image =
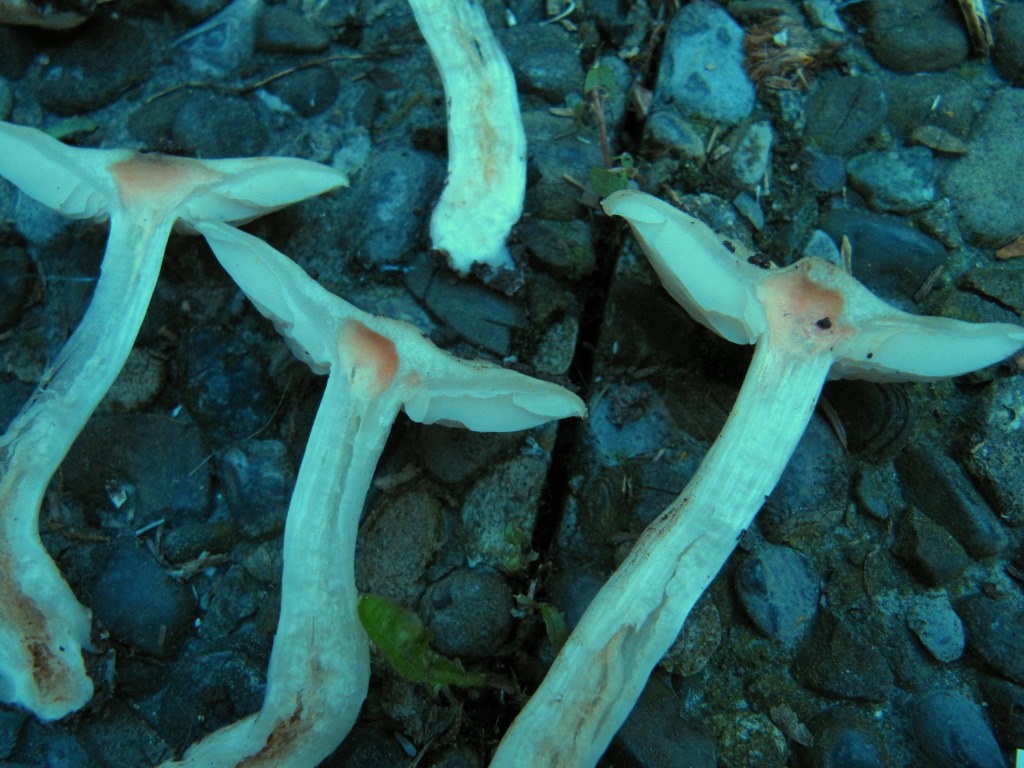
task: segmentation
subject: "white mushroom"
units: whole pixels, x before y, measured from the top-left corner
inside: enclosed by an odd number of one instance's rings
[[[122,368],[140,328],[159,273],[166,242],[173,225],[203,218],[242,222],[346,183],[345,177],[331,168],[300,159],[276,158],[201,161],[121,150],[80,149],[67,146],[38,130],[0,122],[0,173],[36,200],[73,218],[110,219],[110,232],[100,274],[90,306],[68,342],[46,372],[36,392],[0,438],[0,659],[0,700],[25,706],[44,720],[58,719],[88,702],[93,686],[84,670],[81,649],[90,643],[90,613],[76,599],[43,547],[38,534],[38,515],[46,487],[73,441]]]
[[[354,557],[358,524],[372,475],[394,420],[403,408],[412,420],[466,427],[478,431],[514,431],[586,412],[581,400],[561,387],[482,362],[464,362],[440,350],[410,324],[365,313],[322,288],[295,263],[260,240],[221,223],[197,224],[222,264],[263,315],[272,319],[294,351],[317,371],[328,372],[326,388],[308,442],[288,512],[284,540],[281,614],[270,662],[262,710],[203,739],[179,761],[165,764],[165,768],[219,768],[237,765],[312,768],[333,751],[352,727],[366,694],[369,675],[368,641],[357,614]]]
[[[514,266],[505,243],[512,227],[521,216],[526,186],[526,141],[513,73],[490,28],[482,6],[475,0],[408,0],[441,75],[447,100],[448,120],[448,175],[445,188],[431,218],[431,237],[435,248],[447,254],[454,269],[465,274],[478,262],[496,270]]]
[[[507,733],[491,764],[492,768],[527,765],[593,767],[641,694],[650,672],[675,639],[692,606],[714,578],[776,484],[809,421],[826,377],[857,377],[884,381],[929,379],[962,374],[999,361],[1024,346],[1024,328],[1005,324],[972,324],[944,318],[914,316],[892,308],[843,271],[820,259],[805,259],[789,267],[763,269],[741,260],[702,222],[647,194],[622,190],[605,199],[604,210],[627,219],[668,292],[698,321],[735,343],[756,343],[752,362],[728,420],[694,476],[676,500],[648,527],[630,554],[594,598],[540,686]]]

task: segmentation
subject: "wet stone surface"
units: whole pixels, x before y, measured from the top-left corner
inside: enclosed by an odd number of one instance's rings
[[[606,164],[585,73],[597,63],[607,67],[603,114],[613,174],[679,205],[728,238],[784,266],[804,252],[837,258],[845,236],[855,277],[904,310],[1020,323],[1024,313],[1021,259],[997,260],[993,252],[1024,235],[1022,5],[988,4],[996,40],[991,60],[971,55],[956,6],[931,0],[783,4],[482,2],[515,71],[527,140],[526,212],[511,234],[512,273],[455,275],[443,254],[430,253],[429,216],[446,180],[447,142],[442,84],[405,0],[371,3],[178,0],[154,13],[154,3],[101,3],[87,24],[60,34],[0,24],[0,116],[86,147],[129,147],[202,157],[278,154],[305,157],[345,170],[350,186],[245,225],[361,309],[407,320],[445,349],[570,384],[591,408],[586,422],[505,435],[396,422],[360,521],[357,584],[419,612],[437,650],[505,686],[440,690],[404,680],[375,652],[370,693],[355,729],[323,766],[482,768],[554,656],[539,605],[559,609],[570,629],[645,528],[683,490],[730,413],[751,355],[692,322],[664,291],[624,225],[599,213],[591,177]],[[780,484],[703,598],[600,766],[867,767],[1007,765],[1024,740],[1024,664],[1021,653],[1024,468],[1020,363],[941,385],[832,382]],[[259,709],[279,611],[284,511],[323,387],[240,294],[198,238],[174,235],[131,364],[75,444],[45,497],[40,534],[82,603],[93,611],[95,651],[85,657],[98,693],[81,713],[50,725],[0,704],[0,764],[78,768],[147,768],[179,755],[198,738]],[[64,220],[0,181],[0,421],[7,423],[29,397],[87,306],[99,273],[106,228]],[[228,7],[231,27],[213,16]]]

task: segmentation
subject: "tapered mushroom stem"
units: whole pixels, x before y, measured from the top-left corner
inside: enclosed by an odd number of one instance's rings
[[[0,647],[4,652],[4,667],[36,670],[34,677],[0,676],[0,700],[17,701],[45,720],[57,718],[85,704],[92,695],[92,685],[84,670],[81,648],[90,646],[90,612],[79,604],[42,545],[38,531],[38,518],[45,490],[71,445],[119,373],[132,348],[153,292],[172,222],[155,210],[137,218],[117,214],[112,220],[108,248],[92,301],[82,320],[44,377],[37,391],[0,439],[0,518]],[[43,613],[39,605],[49,606]]]
[[[754,356],[730,417],[691,481],[673,503],[647,528],[627,558],[596,595],[528,705],[509,729],[491,763],[492,768],[526,765],[589,766],[596,764],[642,691],[651,672],[679,634],[687,615],[731,554],[741,533],[748,527],[779,479],[813,412],[831,362],[830,356],[796,357],[776,349],[766,336],[755,348]]]
[[[329,755],[353,726],[367,692],[370,673],[368,639],[358,618],[354,566],[355,541],[366,493],[392,425],[401,407],[405,390],[389,386],[398,364],[393,343],[353,320],[342,332],[340,361],[331,368],[321,405],[314,422],[290,504],[284,536],[281,615],[270,661],[264,702],[259,712],[224,728],[200,742],[180,761],[165,764],[164,768],[227,768],[243,764],[247,767],[312,768]],[[354,355],[342,345],[352,345]]]

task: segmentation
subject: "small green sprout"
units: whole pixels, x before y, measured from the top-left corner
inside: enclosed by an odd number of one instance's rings
[[[361,623],[372,641],[399,674],[415,683],[425,683],[437,688],[453,685],[463,687],[476,687],[486,685],[488,681],[486,673],[467,672],[457,663],[439,654],[430,647],[430,633],[416,613],[378,595],[362,594],[359,599],[358,612]]]

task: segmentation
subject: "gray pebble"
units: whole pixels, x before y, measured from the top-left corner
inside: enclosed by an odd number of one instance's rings
[[[115,543],[104,563],[104,567],[92,591],[92,608],[95,619],[102,624],[114,639],[138,651],[160,657],[174,655],[191,624],[195,609],[191,593],[184,584],[170,577],[151,555],[136,542],[129,540]]]
[[[1013,599],[1005,598],[998,600],[979,594],[960,600],[956,605],[957,612],[964,622],[968,647],[999,673],[1019,684],[1024,684],[1024,645],[1019,641],[1024,634],[1024,611]]]
[[[894,71],[909,73],[944,70],[962,63],[969,53],[969,43],[962,21],[953,5],[936,0],[873,0],[869,3],[871,18],[869,25],[868,48],[880,64]]]
[[[505,641],[512,626],[512,592],[503,580],[493,573],[470,569],[460,569],[448,575],[430,587],[420,603],[421,618],[432,633],[432,646],[441,654],[462,659],[475,659],[490,656],[497,652]]]
[[[231,447],[220,458],[219,467],[224,497],[234,519],[235,526],[247,537],[257,539],[267,538],[283,531],[290,498],[295,482],[295,473],[286,444],[276,440],[258,440],[252,439]]]
[[[505,573],[515,573],[526,567],[531,556],[530,546],[536,521],[537,506],[548,469],[548,462],[539,456],[522,455],[498,464],[474,485],[467,495],[463,505],[461,518],[466,556],[470,564],[475,566],[481,563]]]
[[[907,447],[897,459],[896,465],[904,485],[907,499],[949,532],[973,558],[981,558],[997,554],[1005,548],[1008,542],[1007,536],[995,515],[971,483],[958,463],[935,448],[914,444]]]
[[[925,695],[916,701],[913,710],[913,726],[917,743],[933,768],[1005,768],[1005,762],[996,741],[980,707],[961,693],[948,690],[938,690]]]
[[[931,152],[921,146],[882,152],[870,152],[851,158],[846,165],[851,186],[865,196],[872,208],[884,212],[908,213],[927,207],[935,198],[935,164]]]
[[[1012,3],[998,8],[992,17],[992,28],[994,41],[993,60],[1000,75],[1011,83],[1018,86],[1024,83],[1024,6],[1020,3]]]
[[[1007,88],[994,95],[988,102],[970,137],[968,153],[954,161],[943,183],[943,192],[951,197],[959,215],[960,226],[965,236],[974,243],[986,247],[1001,247],[1024,232],[1024,208],[1016,203],[1024,197],[1024,177],[1016,171],[1024,164],[1024,142],[1020,141],[1019,128],[1024,122],[1024,90]]]
[[[885,91],[875,80],[861,76],[834,79],[826,81],[811,94],[807,102],[807,135],[811,142],[826,153],[845,155],[858,148],[881,127],[885,120],[889,106],[889,98]]]
[[[705,0],[684,5],[670,21],[663,51],[655,98],[661,103],[672,103],[685,116],[694,116],[710,121],[736,124],[746,118],[753,109],[755,96],[754,88],[744,69],[743,30],[722,7]]]
[[[767,636],[789,645],[795,644],[810,628],[817,613],[820,590],[818,578],[805,558],[793,548],[763,543],[754,552],[743,559],[735,573],[734,582],[740,602],[754,625]]]
[[[963,653],[965,641],[963,624],[953,609],[945,592],[918,595],[913,598],[907,614],[907,624],[931,655],[943,663],[950,663],[960,658]]]

